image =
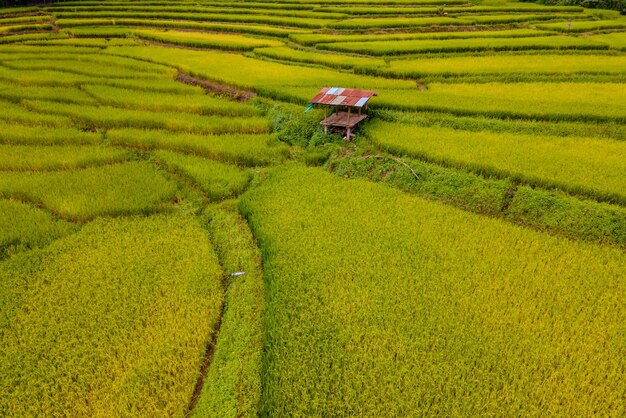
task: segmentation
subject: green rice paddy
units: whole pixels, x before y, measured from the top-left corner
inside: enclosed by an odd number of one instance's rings
[[[617,11],[500,0],[392,0],[116,1],[71,0],[0,9],[0,403],[0,416],[14,417],[501,416],[624,416],[626,385],[626,18]],[[323,86],[375,90],[352,142],[319,126],[326,110],[318,106],[305,113],[310,100]]]

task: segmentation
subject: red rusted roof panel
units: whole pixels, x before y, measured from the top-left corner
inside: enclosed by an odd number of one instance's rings
[[[321,100],[325,95],[326,94],[319,92],[312,100],[311,98],[311,103],[319,103]]]
[[[324,95],[320,98],[319,103],[322,104],[330,104],[334,99],[335,101],[336,96],[332,95]]]
[[[354,96],[350,96],[345,98],[343,105],[346,106],[355,106],[358,101],[359,101],[361,97]]]
[[[318,94],[309,102],[313,104],[320,104],[340,106],[363,107],[370,98],[378,94],[375,92],[366,90],[348,89],[333,87],[331,88],[322,88]]]

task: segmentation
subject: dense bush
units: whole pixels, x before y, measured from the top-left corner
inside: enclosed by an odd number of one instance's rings
[[[302,147],[322,145],[329,142],[333,142],[339,139],[339,135],[331,135],[325,134],[319,123],[322,118],[322,111],[316,110],[304,114],[304,107],[285,104],[276,104],[269,109],[268,115],[271,122],[271,129],[277,136],[280,140],[293,145],[298,145]]]

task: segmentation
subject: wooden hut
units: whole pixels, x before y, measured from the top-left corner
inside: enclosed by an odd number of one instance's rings
[[[362,112],[367,109],[367,105],[370,98],[378,94],[372,91],[340,88],[336,87],[322,89],[310,102],[310,107],[314,105],[323,105],[337,108],[337,110],[328,117],[326,113],[325,119],[321,123],[324,127],[326,132],[331,131],[344,133],[344,139],[351,140],[354,136],[353,129],[368,116]]]

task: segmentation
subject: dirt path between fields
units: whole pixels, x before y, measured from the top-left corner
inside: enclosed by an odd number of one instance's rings
[[[225,297],[221,304],[219,314],[218,321],[213,331],[211,339],[208,345],[207,345],[203,361],[200,369],[200,373],[196,382],[192,396],[184,417],[190,417],[192,414],[196,406],[201,395],[205,380],[212,362],[220,331],[224,312],[224,303]],[[226,289],[224,293],[225,296]]]
[[[211,81],[193,77],[179,70],[177,77],[177,81],[190,85],[199,86],[209,93],[226,96],[234,100],[241,101],[241,102],[246,101],[256,96],[256,92],[241,89]]]

